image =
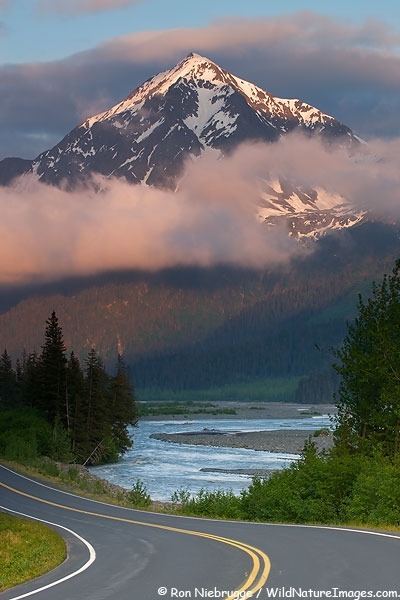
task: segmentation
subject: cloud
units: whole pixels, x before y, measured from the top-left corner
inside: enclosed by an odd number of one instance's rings
[[[398,115],[400,111],[400,57],[398,53],[399,35],[397,30],[372,20],[353,26],[309,11],[267,19],[227,19],[216,21],[205,27],[143,32],[121,37],[60,61],[0,67],[0,93],[2,100],[0,119],[0,158],[11,155],[32,158],[56,143],[74,127],[89,116],[105,110],[125,97],[146,79],[159,72],[170,68],[192,50],[205,55],[233,73],[260,86],[276,96],[300,98],[339,119],[363,137],[394,137],[398,131]]]
[[[375,140],[363,154],[350,158],[340,147],[334,150],[325,148],[318,141],[294,135],[272,145],[258,144],[241,146],[230,158],[219,160],[213,153],[189,162],[178,192],[173,193],[143,186],[132,186],[121,180],[96,180],[103,190],[99,193],[86,190],[69,192],[46,186],[31,178],[23,177],[13,187],[0,189],[2,251],[0,257],[0,283],[12,285],[55,280],[74,275],[78,276],[122,269],[156,270],[176,266],[210,266],[225,264],[257,268],[282,266],[303,252],[301,246],[288,236],[286,227],[271,227],[259,222],[256,216],[258,201],[266,179],[281,176],[288,177],[299,185],[321,187],[330,192],[342,195],[353,203],[356,209],[371,210],[378,217],[400,218],[400,176],[397,159],[400,149],[400,139],[389,141]]]
[[[86,13],[94,13],[114,10],[136,5],[147,0],[38,0],[37,4],[39,9],[44,12],[74,15]]]
[[[13,188],[4,188],[0,191],[2,251],[0,261],[0,282],[4,284],[28,283],[57,279],[72,275],[84,275],[119,269],[160,269],[180,265],[209,266],[219,264],[230,264],[254,267],[281,264],[299,251],[297,244],[288,237],[286,230],[277,228],[269,230],[257,220],[255,213],[257,186],[248,176],[248,165],[244,162],[242,170],[238,169],[239,156],[222,164],[214,158],[206,157],[189,165],[186,178],[177,193],[162,191],[143,186],[132,186],[121,180],[98,180],[104,190],[100,193],[84,191],[68,192],[46,186],[30,178],[21,178]]]

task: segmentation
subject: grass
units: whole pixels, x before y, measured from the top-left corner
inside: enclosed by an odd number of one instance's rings
[[[18,518],[0,512],[0,592],[19,584],[37,577],[51,570],[63,562],[66,557],[66,548],[64,540],[53,530],[39,523]]]
[[[237,415],[236,410],[232,408],[217,408],[213,403],[195,403],[190,401],[188,402],[158,402],[144,403],[138,402],[138,410],[139,416],[151,416],[168,415],[172,416],[181,415],[217,415],[221,414],[230,415]]]
[[[215,402],[219,401],[262,402],[293,402],[298,385],[301,377],[272,378],[260,379],[214,387],[202,390],[184,390],[178,391],[155,389],[157,388],[137,389],[137,395],[141,401],[175,402]]]

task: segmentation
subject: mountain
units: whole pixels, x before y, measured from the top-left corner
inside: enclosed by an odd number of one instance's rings
[[[255,271],[222,267],[203,269],[178,268],[156,273],[112,273],[18,290],[1,289],[0,300],[0,344],[15,359],[40,347],[46,319],[54,309],[62,325],[67,346],[83,359],[94,345],[110,369],[120,348],[134,372],[134,378],[141,389],[174,390],[206,389],[213,386],[258,381],[267,389],[271,380],[294,378],[310,401],[319,402],[324,384],[327,400],[332,387],[325,373],[333,359],[328,349],[341,343],[348,320],[354,317],[358,292],[367,292],[372,281],[390,270],[400,253],[398,225],[374,222],[361,212],[356,212],[348,199],[320,188],[311,190],[288,178],[275,179],[266,173],[261,186],[255,217],[268,228],[285,221],[290,235],[304,241],[317,240],[312,252],[277,271]],[[328,144],[336,140],[354,154],[362,142],[347,126],[300,100],[280,99],[224,70],[209,60],[192,53],[175,67],[146,81],[119,104],[84,121],[55,146],[31,161],[9,158],[0,162],[0,183],[7,186],[17,176],[30,173],[46,184],[71,188],[97,175],[124,178],[133,185],[144,185],[177,190],[185,163],[209,152],[223,159],[243,142],[260,141],[272,144],[295,130],[321,138]]]
[[[17,176],[29,172],[35,174],[44,184],[72,186],[86,182],[91,175],[100,174],[106,177],[124,177],[128,182],[176,190],[186,160],[211,151],[225,156],[244,141],[275,142],[294,130],[320,136],[329,143],[334,140],[355,149],[361,140],[344,124],[301,100],[277,98],[257,86],[233,75],[208,59],[192,53],[174,67],[149,79],[132,92],[126,99],[104,112],[87,119],[63,138],[57,145],[30,161],[9,158],[0,162],[0,184],[7,185]],[[327,195],[323,190],[299,189],[295,182],[280,181],[267,183],[260,202],[259,218],[273,225],[282,217],[290,219],[290,231],[298,237],[318,237],[329,229],[352,226],[363,218],[363,214],[355,214],[345,199]]]
[[[332,117],[299,100],[277,98],[255,85],[236,77],[209,60],[196,54],[191,54],[172,69],[154,76],[133,91],[126,99],[104,112],[90,118],[74,129],[55,147],[42,153],[31,162],[30,170],[46,183],[58,184],[64,179],[73,183],[93,173],[100,173],[106,176],[122,176],[132,183],[144,182],[150,185],[174,188],[187,155],[197,156],[206,149],[226,152],[247,140],[275,141],[295,129],[317,133],[328,139],[341,139],[346,143],[357,143],[357,138],[350,129]],[[26,171],[26,165],[20,163],[19,170]],[[3,166],[11,176],[9,163]]]

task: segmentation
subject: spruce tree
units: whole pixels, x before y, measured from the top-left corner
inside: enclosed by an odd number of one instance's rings
[[[133,385],[130,381],[129,374],[127,367],[122,356],[118,353],[117,361],[116,372],[111,381],[111,395],[112,434],[119,453],[123,453],[132,446],[132,441],[128,429],[129,425],[135,425],[137,421],[136,399]]]
[[[85,439],[85,431],[86,427],[85,416],[85,406],[84,395],[85,391],[84,382],[84,375],[78,358],[72,350],[68,361],[66,373],[67,377],[66,394],[66,404],[67,408],[66,421],[66,426],[71,439],[72,452],[80,454],[82,444]]]
[[[0,409],[7,409],[14,408],[17,396],[17,387],[16,374],[13,369],[11,359],[6,348],[0,358]]]
[[[40,408],[41,403],[40,402],[42,387],[41,383],[40,364],[39,356],[35,350],[29,354],[23,353],[22,359],[17,366],[17,378],[19,398],[20,403],[27,407],[36,408]]]
[[[84,411],[86,427],[83,449],[86,455],[84,459],[84,463],[94,464],[116,458],[116,454],[114,448],[112,448],[111,413],[110,408],[110,381],[102,362],[95,349],[93,347],[89,352],[85,364],[85,381],[84,404]]]
[[[63,335],[58,319],[54,310],[46,323],[45,338],[40,359],[41,391],[38,405],[45,413],[50,423],[54,424],[57,415],[63,424],[66,425],[68,408],[66,402],[66,349],[64,344]]]

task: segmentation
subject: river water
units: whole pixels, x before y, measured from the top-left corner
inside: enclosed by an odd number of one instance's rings
[[[329,427],[331,423],[328,415],[314,417],[307,417],[296,419],[259,419],[255,420],[243,419],[204,419],[200,421],[142,420],[137,427],[131,429],[134,445],[117,463],[90,468],[94,474],[130,490],[137,480],[142,481],[153,500],[170,501],[173,493],[180,489],[188,490],[195,494],[202,488],[209,490],[223,489],[230,490],[237,494],[251,483],[251,477],[242,474],[202,471],[201,469],[241,470],[254,469],[279,469],[298,459],[297,455],[259,451],[247,449],[188,445],[164,442],[150,437],[154,433],[167,433],[200,431],[204,428],[228,432],[249,431],[268,431],[282,429],[314,430],[324,427]]]

